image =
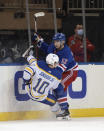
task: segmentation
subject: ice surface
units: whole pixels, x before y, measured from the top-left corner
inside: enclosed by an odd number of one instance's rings
[[[96,117],[92,118],[88,117],[90,118],[73,118],[69,121],[58,121],[54,118],[53,118],[49,120],[34,120],[16,121],[0,122],[0,131],[32,131],[30,130],[35,131],[47,131],[45,130],[52,131],[91,131],[89,130],[94,131],[104,131],[104,117]]]

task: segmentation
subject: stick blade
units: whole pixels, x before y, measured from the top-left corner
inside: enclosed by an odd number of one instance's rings
[[[43,12],[37,12],[39,13],[35,13],[34,16],[37,17],[45,16],[45,13]]]

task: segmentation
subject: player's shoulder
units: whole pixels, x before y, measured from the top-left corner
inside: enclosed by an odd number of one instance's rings
[[[67,55],[72,52],[71,51],[71,50],[69,46],[65,44],[64,49],[65,54]]]
[[[53,52],[55,48],[54,44],[52,42],[48,47],[48,51],[47,52],[48,54]]]
[[[68,61],[72,61],[74,59],[73,54],[70,48],[71,47],[69,47],[66,45],[65,44],[64,51],[64,55],[63,53],[64,58],[68,59]]]
[[[58,80],[60,80],[62,76],[62,71],[58,68],[56,68],[52,69],[54,68],[49,68],[45,61],[38,61],[37,64],[38,68],[40,68],[40,70],[41,70],[46,73],[46,74],[51,76],[57,79]]]
[[[54,49],[55,48],[54,43],[52,43],[49,45],[49,49]]]
[[[39,60],[41,61],[37,61],[37,63],[38,67],[43,68],[47,68],[47,65],[45,61],[43,60]]]
[[[53,70],[55,71],[52,71],[52,73],[57,79],[61,80],[63,71],[58,67]]]

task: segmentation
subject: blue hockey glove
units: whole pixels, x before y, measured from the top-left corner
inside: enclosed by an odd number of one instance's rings
[[[43,43],[43,38],[40,37],[40,36],[35,33],[34,34],[34,35],[32,39],[33,45],[37,44],[37,47],[40,48],[42,43]]]
[[[32,42],[38,42],[38,37],[39,37],[35,32],[32,38]]]

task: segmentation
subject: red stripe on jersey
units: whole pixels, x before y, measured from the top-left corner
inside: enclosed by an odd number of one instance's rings
[[[78,66],[77,64],[73,69],[77,68]]]
[[[59,103],[67,101],[67,98],[62,98],[64,99],[59,99],[58,101]]]
[[[66,70],[66,68],[61,64],[58,65],[60,66],[64,69],[62,70]]]

